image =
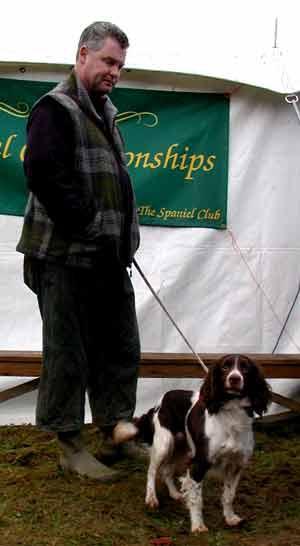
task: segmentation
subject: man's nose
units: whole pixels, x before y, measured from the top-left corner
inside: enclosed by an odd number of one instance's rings
[[[117,65],[112,65],[110,68],[110,73],[115,77],[119,77],[121,72],[121,68]]]

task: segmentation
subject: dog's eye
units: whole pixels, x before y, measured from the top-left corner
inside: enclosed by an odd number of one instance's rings
[[[228,371],[230,369],[230,365],[226,363],[225,362],[222,366],[222,370],[224,371]]]

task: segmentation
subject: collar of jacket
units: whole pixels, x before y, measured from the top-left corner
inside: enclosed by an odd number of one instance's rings
[[[55,91],[64,93],[70,96],[80,107],[87,115],[95,119],[98,123],[100,122],[102,126],[104,122],[102,117],[96,110],[87,90],[76,73],[74,69],[73,69],[70,75],[67,79],[56,86]],[[104,95],[104,108],[103,110],[106,122],[111,132],[112,132],[118,110],[107,95]]]

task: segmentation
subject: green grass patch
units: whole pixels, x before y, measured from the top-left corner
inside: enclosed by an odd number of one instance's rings
[[[120,482],[113,484],[101,484],[64,473],[57,467],[58,449],[55,437],[37,430],[34,426],[10,426],[0,427],[0,481],[1,485],[0,506],[0,545],[8,546],[151,546],[151,540],[161,537],[170,537],[172,546],[234,546],[300,546],[300,422],[291,425],[281,423],[277,430],[256,433],[256,448],[252,463],[241,479],[235,503],[237,513],[246,518],[243,528],[232,530],[226,528],[223,521],[220,503],[221,485],[214,481],[205,482],[204,491],[204,516],[210,532],[202,536],[190,534],[188,513],[181,504],[168,498],[164,490],[160,492],[161,505],[159,510],[148,510],[144,504],[147,463],[122,462],[115,466],[123,473]],[[97,431],[93,426],[86,426],[85,439],[93,453],[97,452]]]

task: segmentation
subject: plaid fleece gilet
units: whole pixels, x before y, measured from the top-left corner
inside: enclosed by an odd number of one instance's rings
[[[92,222],[88,225],[81,236],[65,237],[48,216],[45,208],[34,195],[30,192],[24,218],[23,230],[16,250],[26,255],[51,261],[58,261],[69,265],[89,267],[97,261],[106,257],[120,259],[125,266],[130,265],[139,244],[139,231],[134,194],[124,159],[123,143],[119,132],[115,124],[116,109],[108,97],[104,106],[105,121],[109,129],[109,133],[102,118],[96,111],[85,88],[73,72],[67,80],[59,84],[35,103],[34,108],[45,96],[49,95],[67,109],[73,122],[75,139],[75,151],[74,174],[88,193],[92,192],[97,211]]]

